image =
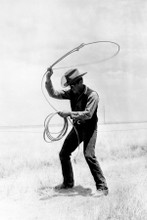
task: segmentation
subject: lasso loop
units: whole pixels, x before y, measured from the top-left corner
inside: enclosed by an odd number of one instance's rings
[[[82,66],[93,65],[91,64],[101,63],[109,60],[115,57],[120,51],[120,45],[118,43],[111,41],[94,41],[96,42],[84,43],[83,43],[77,47],[67,53],[59,59],[54,63],[51,66],[51,68],[56,64],[72,53],[78,51],[85,46],[91,45],[94,44],[107,43],[115,45],[117,48],[115,52],[110,56],[109,56],[106,58],[105,58],[91,62],[92,61],[85,63],[86,62],[82,63],[79,63],[75,65],[65,66],[53,68],[56,70],[60,69],[73,68],[76,66],[77,67]]]

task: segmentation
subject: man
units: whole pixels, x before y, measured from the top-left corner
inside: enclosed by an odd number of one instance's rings
[[[65,73],[61,80],[61,86],[70,88],[67,90],[63,90],[59,91],[55,90],[52,84],[51,77],[53,73],[52,69],[48,69],[46,77],[46,88],[50,96],[54,98],[61,99],[70,99],[71,111],[63,111],[58,113],[62,117],[70,117],[73,121],[74,126],[69,133],[66,138],[59,154],[61,165],[63,177],[63,183],[55,187],[56,190],[73,188],[74,184],[74,179],[72,166],[70,158],[71,154],[78,146],[83,141],[83,151],[84,155],[96,184],[96,194],[99,196],[108,194],[108,189],[105,178],[95,155],[95,147],[97,136],[97,123],[98,119],[97,117],[97,113],[99,98],[98,94],[87,86],[83,84],[83,76],[87,73],[81,73],[76,69],[71,69]]]

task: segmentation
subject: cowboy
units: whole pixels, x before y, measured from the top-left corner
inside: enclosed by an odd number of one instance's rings
[[[74,178],[72,166],[70,158],[72,153],[78,146],[83,141],[83,153],[90,170],[95,182],[96,186],[96,194],[99,196],[108,194],[108,189],[105,178],[95,155],[95,147],[97,136],[97,124],[98,120],[97,113],[99,98],[98,94],[83,83],[83,76],[87,73],[81,73],[76,69],[70,69],[63,75],[61,79],[61,83],[62,87],[69,87],[69,89],[65,90],[58,91],[54,89],[51,79],[52,73],[53,75],[53,70],[49,68],[47,71],[45,85],[48,92],[51,97],[59,99],[66,99],[70,100],[71,111],[61,111],[57,113],[63,118],[70,117],[73,121],[73,127],[67,136],[64,142],[61,150],[59,154],[61,165],[63,177],[63,183],[55,187],[56,190],[73,188],[74,184]]]

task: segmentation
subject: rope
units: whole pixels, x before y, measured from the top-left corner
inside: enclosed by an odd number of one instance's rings
[[[51,65],[51,68],[56,64],[66,57],[66,56],[70,55],[70,54],[78,51],[83,47],[85,47],[93,44],[97,44],[106,43],[115,45],[117,47],[116,52],[115,52],[110,56],[106,58],[99,60],[91,62],[92,61],[85,63],[86,62],[82,63],[79,63],[75,65],[66,66],[58,67],[53,68],[57,70],[59,69],[74,68],[75,66],[77,67],[82,66],[93,65],[91,64],[101,63],[109,60],[115,57],[120,51],[120,45],[118,43],[111,41],[94,41],[96,42],[84,43],[83,43],[79,46],[70,51],[62,57],[55,62],[55,63]]]
[[[53,113],[52,113],[47,116],[44,122],[44,129],[43,136],[44,140],[48,143],[55,141],[58,141],[62,139],[66,133],[68,129],[68,120],[67,118],[63,118],[64,122],[63,120],[63,126],[61,130],[59,132],[55,133],[56,132],[52,133],[50,130],[50,122],[53,117],[59,113],[57,112]],[[57,136],[55,137],[51,134],[56,134]]]
[[[56,137],[55,137],[51,134],[55,134],[56,133],[51,133],[50,128],[50,122],[53,117],[58,113],[57,109],[51,104],[46,96],[44,91],[43,90],[44,86],[43,82],[45,77],[47,73],[47,71],[46,71],[42,78],[41,85],[41,89],[44,96],[46,100],[49,104],[55,111],[55,113],[52,113],[47,116],[44,122],[44,128],[43,137],[45,141],[51,143],[49,142],[57,141],[63,138],[66,133],[68,129],[68,119],[73,126],[77,135],[78,142],[78,146],[80,144],[78,132],[77,130],[69,118],[63,118],[63,125],[62,129],[58,132]],[[99,61],[102,62],[111,59],[119,53],[120,49],[119,43],[118,45],[117,43],[110,41],[96,41],[94,42],[87,43],[85,44],[83,43],[77,47],[71,50],[65,54],[51,65],[50,68],[53,68],[53,66],[54,66],[66,57],[70,55],[70,54],[78,51],[85,46],[87,46],[92,44],[101,43],[109,43],[114,44],[117,46],[117,50],[113,55],[106,59]],[[63,69],[62,68],[61,66],[59,69]],[[57,70],[58,68],[54,68]],[[84,65],[83,63],[82,65]],[[64,68],[66,67],[62,67]],[[98,61],[97,62],[98,64]]]

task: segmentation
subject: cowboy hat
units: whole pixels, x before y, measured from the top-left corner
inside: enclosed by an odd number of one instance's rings
[[[79,69],[71,69],[66,72],[65,73],[62,77],[61,79],[61,83],[62,87],[66,87],[72,84],[73,83],[74,83],[81,77],[87,73],[87,72],[80,74],[81,73],[77,70]]]

